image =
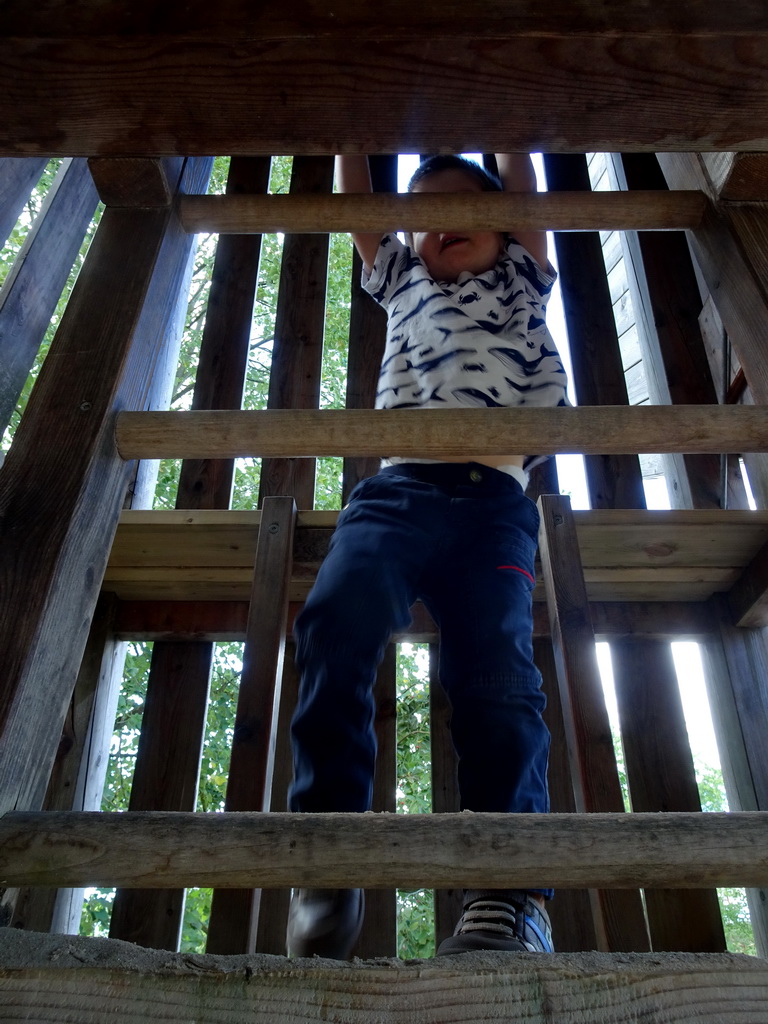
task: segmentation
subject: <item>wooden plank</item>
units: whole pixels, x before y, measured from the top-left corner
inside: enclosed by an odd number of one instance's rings
[[[707,212],[702,225],[691,234],[692,249],[749,383],[755,402],[759,404],[768,404],[768,366],[764,358],[764,327],[768,310],[768,286],[766,253],[768,249],[765,212],[754,207],[748,222],[734,218],[735,211],[722,203]],[[670,189],[698,187],[702,184],[704,176],[696,154],[674,154],[660,153],[659,160]]]
[[[195,811],[200,760],[204,737],[212,653],[210,644],[193,644],[165,642],[154,647],[129,806],[134,811],[174,810]],[[185,890],[168,889],[159,891],[119,889],[115,896],[110,925],[110,936],[153,948],[177,950],[180,937]]]
[[[323,153],[359,150],[364,144],[374,152],[491,151],[602,151],[658,148],[660,138],[669,150],[765,150],[768,131],[765,24],[755,0],[733,0],[728,19],[701,0],[682,0],[673,13],[633,0],[629,3],[561,2],[538,10],[527,0],[510,20],[504,3],[492,3],[479,24],[457,3],[411,5],[399,0],[386,13],[361,11],[348,0],[331,11],[298,3],[283,4],[275,14],[255,14],[241,3],[219,5],[184,29],[188,8],[172,3],[162,18],[151,17],[145,3],[136,18],[127,16],[125,3],[93,3],[70,24],[54,2],[30,13],[16,0],[4,24],[0,85],[3,154],[158,155],[221,153]],[[488,95],[514,97],[518,117],[499,120],[496,105],[483,102]],[[540,81],[548,82],[548,117],[541,118]],[[413,116],[413,95],[421,96],[430,118]]]
[[[551,739],[548,779],[552,812],[558,813],[576,813],[576,808],[564,721],[557,676],[557,672],[551,639],[534,639],[534,660],[542,675],[542,689],[548,699],[543,718],[550,731]],[[547,907],[552,922],[554,947],[561,952],[608,948],[596,891],[581,889],[563,889],[558,885],[554,900]]]
[[[84,159],[63,162],[14,264],[0,291],[0,426],[3,430],[9,422],[97,205],[97,195]]]
[[[764,201],[768,199],[768,163],[763,153],[714,152],[700,154],[702,163],[711,181],[714,194],[723,200],[738,201]]]
[[[555,234],[561,293],[571,356],[573,381],[578,401],[585,405],[628,405],[627,388],[599,235],[591,233],[577,236]],[[604,454],[586,455],[584,463],[591,508],[644,508],[645,500],[639,461],[636,454]],[[579,154],[566,155],[545,155],[544,162],[548,188],[562,195],[565,188],[581,190],[577,194],[602,200],[621,193],[607,192],[591,194],[587,158]]]
[[[380,366],[384,351],[386,332],[386,313],[363,289],[361,284],[362,262],[355,250],[353,257],[346,400],[346,409],[374,408]],[[342,488],[342,504],[346,503],[352,490],[360,480],[377,472],[380,464],[377,458],[347,456],[344,461]],[[397,188],[397,157],[370,157],[369,161],[373,190],[394,192]]]
[[[179,205],[185,228],[192,233],[302,232],[318,233],[360,231],[382,233],[402,231],[477,230],[530,230],[545,229],[569,232],[604,230],[678,230],[700,226],[708,201],[701,191],[667,193],[651,192],[640,193],[559,191],[538,194],[486,192],[462,194],[460,204],[455,196],[435,193],[239,196],[190,196]]]
[[[768,659],[764,630],[738,628],[730,624],[725,600],[721,598],[712,602],[719,617],[720,635],[705,645],[708,693],[730,808],[737,810],[763,810],[768,802],[768,768],[764,754],[765,740],[765,722],[768,717]],[[768,954],[768,887],[762,882],[758,887],[746,890],[756,945],[760,955]]]
[[[439,645],[432,642],[429,653],[430,703],[430,739],[432,806],[433,814],[456,813],[460,810],[460,798],[457,773],[457,760],[452,740],[450,728],[452,709],[446,693],[439,681]],[[445,939],[452,935],[463,910],[463,889],[454,887],[446,889],[438,889],[434,891],[435,936],[436,947]]]
[[[733,625],[740,627],[761,627],[768,623],[768,544],[765,544],[745,568],[728,593],[728,605]]]
[[[183,164],[183,157],[172,157],[164,160],[144,157],[125,157],[111,158],[91,157],[88,165],[100,198],[107,206],[128,207],[150,207],[170,205],[175,194]]]
[[[640,643],[629,641],[611,643],[611,656],[631,805],[635,812],[701,811],[700,799],[670,643],[644,640]],[[645,904],[653,950],[704,952],[725,952],[726,944],[716,890],[682,890],[666,889],[645,889]]]
[[[408,455],[438,458],[466,455],[467,450],[479,455],[524,454],[532,450],[546,454],[581,452],[606,454],[655,453],[660,451],[705,452],[768,451],[768,421],[761,410],[746,406],[722,408],[705,406],[665,407],[584,406],[575,408],[369,410],[343,410],[279,409],[235,412],[121,412],[116,421],[117,444],[122,458],[226,458],[262,455],[295,458],[330,455]],[[414,416],[418,417],[419,431],[413,430]]]
[[[700,324],[701,306],[700,291],[687,240],[682,233],[666,233],[663,241],[655,234],[643,232],[625,238],[631,257],[638,297],[636,302],[645,320],[644,358],[651,381],[652,401],[656,403],[705,404],[718,402],[717,386],[722,382],[714,380]],[[749,508],[748,502],[736,459],[729,467],[713,455],[684,455],[681,459],[674,460],[676,481],[671,489],[673,503],[702,508],[708,507]],[[651,154],[625,154],[612,160],[620,183],[631,188],[667,188],[666,181],[656,158]],[[724,481],[729,489],[722,495]]]
[[[319,404],[329,241],[327,237],[292,234],[285,238],[282,257],[268,401],[271,410],[290,409],[316,409]],[[259,503],[271,495],[292,495],[301,509],[314,507],[315,463],[309,460],[264,459],[261,469]],[[291,193],[299,196],[303,192],[326,194],[332,190],[333,162],[331,158],[306,157],[294,159],[291,181]]]
[[[121,462],[114,447],[113,419],[116,408],[140,408],[151,385],[152,369],[163,345],[160,327],[186,268],[191,245],[167,211],[114,211],[105,213],[0,476],[0,529],[2,535],[4,595],[0,642],[4,667],[0,750],[0,809],[29,806],[49,773],[76,677],[125,489],[129,467]],[[182,188],[204,188],[212,162],[190,161]]]
[[[509,814],[473,813],[421,815],[336,813],[328,814],[271,813],[189,814],[178,812],[125,812],[121,814],[13,812],[0,817],[0,883],[12,885],[115,885],[160,888],[183,885],[224,887],[232,891],[252,886],[393,887],[519,887],[552,884],[575,888],[598,885],[617,890],[637,886],[699,887],[765,884],[768,870],[768,813],[570,814]]]
[[[397,759],[396,646],[390,643],[378,671],[374,694],[376,709],[374,724],[377,742],[377,754],[372,803],[372,811],[394,813],[396,809]],[[365,918],[362,931],[352,955],[366,958],[397,955],[397,908],[396,889],[366,889]]]
[[[766,1024],[768,1017],[768,965],[764,960],[730,954],[672,955],[608,954],[510,956],[495,952],[428,961],[348,963],[255,956],[231,961],[203,955],[154,953],[109,940],[18,934],[4,936],[0,966],[0,1022],[45,1019],[52,1024],[95,1020],[107,1004],[115,1024],[130,1024],[151,1005],[154,1013],[173,1024],[187,1022],[192,1004],[198,1024],[310,1024],[328,1019],[348,1024],[406,1019],[414,1024],[469,1020],[481,1024],[501,1019],[526,1024],[634,1024],[638,1019],[654,1024]]]
[[[543,495],[538,502],[541,515],[540,549],[551,627],[552,639],[576,808],[582,812],[623,812],[624,804],[618,776],[612,736],[595,654],[594,639],[575,530],[568,497]],[[632,890],[618,895],[600,888],[594,901],[597,939],[604,937],[609,949],[649,949],[648,936],[639,892]]]
[[[46,158],[29,158],[5,157],[0,159],[0,247],[4,245],[15,225],[22,210],[47,163]]]
[[[112,735],[125,655],[124,645],[115,641],[113,632],[117,601],[111,595],[101,595],[95,611],[83,659],[43,804],[45,810],[100,811],[107,768],[109,743]],[[66,933],[79,931],[83,889],[23,889],[15,903],[12,926],[37,931]]]
[[[271,497],[265,500],[263,518],[255,560],[252,591],[225,803],[225,811],[267,810],[274,764],[276,736],[272,721],[280,703],[280,685],[285,646],[288,602],[288,590],[296,512],[293,498]],[[217,889],[214,894],[209,924],[207,948],[212,953],[248,952],[256,937],[258,902],[251,891],[224,892]]]

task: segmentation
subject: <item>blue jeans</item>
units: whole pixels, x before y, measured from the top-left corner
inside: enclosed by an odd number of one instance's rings
[[[548,812],[549,802],[546,778],[550,736],[541,716],[545,705],[540,675],[532,660],[532,594],[539,519],[538,510],[511,476],[476,463],[395,465],[358,484],[341,514],[328,553],[295,628],[297,664],[301,674],[300,696],[292,727],[295,773],[289,801],[293,811],[364,811],[370,808],[376,751],[372,689],[377,668],[392,633],[409,625],[411,603],[421,597],[440,629],[440,678],[453,707],[451,731],[459,762],[461,808],[497,812]]]

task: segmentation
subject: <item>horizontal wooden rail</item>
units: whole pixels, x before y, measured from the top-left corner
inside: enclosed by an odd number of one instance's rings
[[[762,406],[688,406],[615,406],[564,408],[381,410],[279,410],[257,411],[123,412],[116,419],[116,443],[122,458],[194,458],[352,456],[446,457],[570,453],[736,453],[768,451],[768,416]]]
[[[349,231],[380,232],[430,230],[531,230],[544,229],[562,231],[613,230],[692,230],[700,225],[709,201],[702,191],[661,191],[607,192],[556,192],[536,194],[484,193],[462,193],[460,197],[442,194],[306,195],[246,195],[190,196],[180,199],[180,217],[185,230],[195,233],[344,232]]]
[[[383,887],[532,887],[551,884],[565,888],[697,887],[768,884],[768,812],[552,815],[466,813],[433,815],[240,813],[202,814],[175,812],[82,813],[8,812],[0,821],[0,886],[112,886],[157,888],[185,886],[224,887],[350,886]]]

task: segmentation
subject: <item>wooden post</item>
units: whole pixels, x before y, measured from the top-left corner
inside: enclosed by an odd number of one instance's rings
[[[213,650],[213,643],[157,641],[154,648],[147,694],[147,711],[157,707],[159,716],[169,712],[172,717],[165,725],[160,716],[154,728],[142,732],[130,805],[135,810],[195,810],[189,799],[197,793],[200,751],[204,732]],[[196,409],[240,409],[248,361],[253,307],[258,276],[261,236],[230,236],[220,239],[215,259],[192,406]],[[120,890],[116,897],[110,929],[110,936],[157,948],[177,949],[184,906],[184,890],[163,892],[162,899],[145,891]],[[182,463],[176,506],[184,509],[229,508],[235,460],[189,460]],[[270,165],[269,158],[232,158],[227,184],[228,193],[267,190]],[[178,737],[172,751],[168,744],[168,734]]]
[[[623,640],[611,642],[611,652],[630,797],[634,812],[701,811],[701,806],[672,653],[669,642],[646,640],[640,642]],[[724,952],[726,945],[717,895],[714,890],[645,889],[645,902],[653,950],[704,952]]]
[[[184,272],[191,243],[168,208],[106,211],[10,452],[0,472],[0,572],[6,583],[0,629],[0,653],[5,670],[0,699],[0,811],[34,805],[47,780],[77,674],[122,501],[130,467],[120,459],[114,444],[114,415],[118,408],[141,409],[150,386],[151,371],[164,342],[158,326]],[[188,161],[181,188],[199,190],[207,183],[211,160]]]
[[[2,157],[0,161],[0,248],[4,245],[14,227],[23,208],[46,165],[46,159],[38,157],[23,158],[15,157]]]
[[[285,237],[281,270],[268,403],[270,408],[314,409],[319,401],[329,240],[327,236],[292,234]],[[275,458],[263,460],[261,471],[260,504],[267,495],[293,494],[299,508],[312,508],[314,504],[315,462],[310,459],[292,460]],[[325,193],[332,191],[333,158],[304,157],[294,159],[290,191]]]
[[[768,810],[768,766],[765,755],[765,724],[768,719],[768,648],[765,629],[738,628],[730,623],[727,602],[721,597],[712,600],[720,626],[720,635],[704,645],[707,688],[730,810]],[[747,896],[758,955],[768,956],[768,886],[757,889],[747,889]]]
[[[578,402],[583,405],[626,405],[628,401],[620,351],[599,235],[595,232],[575,235],[556,233],[555,237],[562,295],[572,361],[574,382]],[[585,466],[592,508],[644,508],[645,501],[638,458],[634,455],[585,456]],[[589,175],[585,156],[545,155],[545,165],[548,187],[554,190],[573,189],[590,190]]]
[[[63,162],[16,260],[0,291],[0,430],[8,424],[69,274],[97,205],[98,198],[85,160],[79,159]]]
[[[612,736],[595,655],[594,640],[578,545],[568,497],[545,495],[538,500],[541,516],[540,550],[567,741],[572,768],[576,808],[579,812],[624,811],[624,804],[618,777]],[[609,950],[648,950],[648,938],[639,891],[609,892],[602,890],[595,901],[595,925],[599,942],[604,934]]]
[[[638,333],[651,399],[654,404],[716,404],[718,400],[700,329],[701,298],[686,238],[682,232],[627,232],[622,237],[628,281],[639,328]],[[729,464],[727,501],[723,500],[721,462],[724,456],[702,455],[663,456],[674,477],[668,482],[672,507],[713,507],[748,508],[746,496],[736,459]],[[613,155],[609,169],[620,187],[632,189],[667,189],[666,182],[654,154],[634,154]]]
[[[268,810],[275,753],[274,719],[280,704],[280,684],[286,636],[288,598],[296,508],[292,498],[272,497],[265,500],[254,569],[254,576],[225,807],[227,811]],[[234,953],[252,951],[259,908],[250,890],[215,890],[209,927],[207,948],[209,952]]]
[[[364,290],[360,282],[363,262],[355,250],[353,258],[346,407],[350,409],[374,407],[379,372],[386,337],[386,314]],[[379,458],[349,456],[344,459],[342,503],[346,503],[351,492],[361,480],[377,472],[380,465]],[[373,187],[375,191],[397,192],[397,157],[369,157]]]

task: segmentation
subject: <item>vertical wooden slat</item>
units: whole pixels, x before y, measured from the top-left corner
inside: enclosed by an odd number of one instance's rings
[[[5,157],[0,159],[0,248],[4,245],[15,225],[24,206],[47,163],[46,158],[27,158]]]
[[[439,644],[430,644],[429,657],[431,755],[432,773],[432,813],[452,813],[460,810],[460,799],[457,772],[457,760],[450,731],[451,713],[450,702],[439,680]],[[434,890],[436,946],[452,935],[462,911],[463,889]]]
[[[295,645],[292,640],[287,642],[283,667],[275,751],[275,757],[269,809],[276,812],[286,811],[288,807],[288,791],[292,776],[292,759],[289,724],[298,699],[299,676],[295,662]],[[261,891],[259,904],[258,927],[256,945],[257,952],[284,956],[286,948],[285,940],[290,896],[290,889],[266,889]]]
[[[165,340],[160,328],[169,305],[175,306],[179,280],[183,279],[193,242],[181,228],[172,209],[106,211],[12,446],[0,473],[0,587],[2,594],[0,645],[4,674],[0,690],[0,811],[38,806],[34,795],[44,790],[73,689],[131,467],[120,459],[114,443],[113,421],[116,409],[142,409]],[[186,191],[203,191],[210,171],[210,159],[188,161],[182,186]]]
[[[563,307],[566,320],[576,394],[580,405],[626,405],[628,401],[620,351],[599,235],[595,232],[555,233]],[[592,508],[645,508],[645,501],[638,458],[634,455],[610,456],[585,456],[585,465]],[[544,159],[548,188],[552,190],[590,190],[589,175],[585,156],[578,154],[547,154]]]
[[[355,251],[353,259],[346,408],[373,408],[386,334],[386,314],[364,290],[361,284],[362,261]],[[378,471],[380,459],[368,457],[353,458],[347,457],[344,461],[342,499],[344,504],[357,483]],[[397,192],[397,156],[375,156],[369,158],[373,191]]]
[[[267,810],[275,755],[273,720],[280,703],[280,684],[284,654],[296,508],[294,499],[285,497],[271,497],[265,500],[258,539],[241,680],[225,806],[228,811]],[[206,949],[210,952],[229,953],[253,951],[258,910],[252,890],[215,890]]]
[[[720,635],[703,645],[708,693],[730,809],[734,811],[768,810],[768,761],[765,756],[766,724],[768,720],[768,658],[765,629],[738,628],[730,624],[726,600],[719,596],[710,600],[720,624]],[[758,956],[768,956],[768,890],[764,887],[746,890]]]
[[[640,643],[633,641],[612,642],[611,649],[624,752],[632,809],[637,812],[701,811],[699,794],[670,644],[664,641],[647,640]],[[663,890],[645,889],[645,901],[653,950],[704,952],[721,952],[726,946],[716,890]]]
[[[154,646],[152,658],[152,671],[157,685],[148,689],[128,810],[165,810],[194,811],[196,802],[199,767],[203,741],[211,663],[209,644],[163,642]],[[154,948],[174,950],[178,948],[185,893],[183,889],[135,890],[118,889],[114,902],[109,937],[116,937]]]
[[[377,674],[374,696],[376,707],[375,727],[378,749],[372,804],[373,811],[394,813],[396,809],[397,758],[396,711],[396,644],[389,643]],[[354,955],[364,958],[380,956],[397,956],[397,903],[395,890],[366,889],[366,908],[364,925]]]
[[[172,810],[195,809],[178,803],[181,793],[196,791],[209,681],[213,656],[213,643],[194,642],[186,645],[167,641],[156,641],[148,686],[148,710],[154,704],[174,706],[176,727],[184,730],[190,749],[167,750],[163,728],[152,729],[145,738],[144,731],[137,759],[135,779],[144,780],[130,795],[133,810]],[[252,316],[258,277],[261,242],[260,235],[222,236],[216,250],[192,406],[196,409],[240,409],[248,361]],[[122,890],[117,895],[109,934],[141,945],[176,949],[185,900],[183,890],[162,892],[162,913],[158,914],[159,899],[153,890]],[[229,507],[235,460],[185,460],[182,464],[176,502],[177,508],[225,508]],[[227,183],[228,194],[267,191],[270,158],[232,158]],[[173,757],[177,791],[167,784],[164,760]],[[184,664],[183,674],[174,670],[176,664]],[[151,781],[154,772],[159,772],[156,786]]]
[[[568,748],[573,770],[574,792],[577,810],[581,812],[622,812],[624,808],[617,770],[612,736],[595,654],[594,638],[579,551],[569,499],[563,496],[544,495],[539,500],[541,515],[541,557]],[[608,948],[614,951],[648,950],[649,944],[640,894],[634,890],[613,890],[599,892],[599,915],[594,923],[600,937],[601,922]]]
[[[102,594],[98,602],[43,805],[44,809],[54,811],[96,811],[100,809],[124,658],[124,645],[114,640],[113,629],[116,601],[113,595]],[[78,933],[84,890],[23,889],[16,904],[12,926],[40,932]]]
[[[571,765],[568,757],[567,742],[552,642],[549,638],[534,639],[534,660],[542,675],[542,688],[547,698],[547,707],[543,715],[552,739],[549,764],[549,782],[551,810],[557,813],[573,813],[577,810],[574,796]],[[593,909],[597,904],[597,893],[584,890],[568,890],[556,889],[554,898],[547,907],[552,922],[554,947],[559,952],[575,952],[596,949],[605,944],[605,935],[598,936]]]
[[[716,403],[718,399],[705,349],[699,322],[702,303],[686,237],[683,232],[625,232],[623,241],[629,264],[628,276],[637,317],[644,321],[644,329],[639,332],[646,373],[653,403],[700,404]],[[683,466],[690,503],[669,496],[676,507],[713,508],[723,507],[721,457],[714,455],[681,455],[674,459]],[[655,154],[614,154],[612,164],[619,186],[630,189],[666,190],[667,186]],[[732,459],[727,507],[747,508],[748,504],[736,461]]]
[[[85,160],[68,160],[63,162],[40,211],[0,292],[0,429],[4,429],[9,422],[97,205],[98,198]]]
[[[268,403],[270,408],[316,408],[319,402],[329,239],[326,234],[296,235],[285,236],[279,289]],[[313,508],[314,503],[315,459],[263,459],[261,473],[260,504],[268,495],[291,494],[301,509]],[[290,192],[331,192],[333,179],[333,157],[295,157]]]

